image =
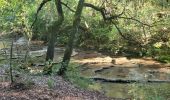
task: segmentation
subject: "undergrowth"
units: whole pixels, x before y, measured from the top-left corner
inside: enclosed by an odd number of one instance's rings
[[[92,80],[91,80],[88,78],[83,77],[81,74],[79,69],[81,68],[78,68],[82,66],[74,63],[71,63],[71,65],[70,63],[66,73],[66,78],[72,83],[76,86],[82,88],[92,90],[100,91],[101,90],[101,86],[96,83]]]

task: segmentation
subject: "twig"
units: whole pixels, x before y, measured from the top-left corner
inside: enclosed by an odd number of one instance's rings
[[[84,3],[84,4],[85,7],[89,7],[101,13],[102,16],[105,21],[107,20],[110,21],[114,19],[119,19],[117,18],[122,19],[126,19],[135,21],[141,24],[146,26],[151,27],[151,25],[144,23],[139,20],[132,17],[125,17],[121,16],[124,14],[125,9],[125,7],[123,11],[121,11],[123,12],[117,15],[115,15],[108,17],[106,17],[105,10],[105,8],[102,8],[89,3]]]
[[[132,17],[124,17],[118,16],[118,18],[126,19],[135,21],[143,25],[150,27],[153,27],[151,25],[144,23],[139,20]]]
[[[50,0],[43,0],[37,10],[37,13],[35,15],[35,19],[31,26],[32,29],[34,25],[37,20],[39,12],[40,12],[43,7],[47,2],[52,1]]]
[[[62,6],[63,5],[71,11],[74,12],[76,11],[74,10],[70,7],[69,8],[68,4],[61,2]]]
[[[13,83],[14,82],[13,78],[12,69],[12,60],[13,48],[13,40],[12,40],[10,52],[10,75],[11,83]]]

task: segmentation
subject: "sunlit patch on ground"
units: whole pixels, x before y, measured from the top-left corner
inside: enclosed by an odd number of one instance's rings
[[[106,57],[102,57],[90,58],[84,59],[78,60],[80,59],[75,59],[74,62],[79,63],[95,63],[93,64],[97,63],[95,64],[100,63],[111,63],[112,62],[112,58],[108,56]]]

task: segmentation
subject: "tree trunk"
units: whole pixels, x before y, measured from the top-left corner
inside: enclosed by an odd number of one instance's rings
[[[51,60],[53,60],[54,56],[54,52],[55,42],[55,36],[57,32],[58,32],[60,27],[62,24],[64,20],[64,16],[62,8],[61,0],[55,0],[55,4],[57,9],[58,15],[58,20],[55,22],[54,23],[52,27],[50,29],[50,34],[48,46],[47,51],[46,57],[46,61]]]
[[[84,0],[79,0],[79,2],[74,16],[73,25],[72,32],[71,32],[67,47],[66,48],[63,59],[61,67],[58,73],[58,75],[65,75],[65,71],[67,70],[68,65],[70,61],[70,59],[72,52],[74,41],[75,37],[78,32],[78,28],[81,20],[81,18],[80,18],[82,13],[84,2]]]

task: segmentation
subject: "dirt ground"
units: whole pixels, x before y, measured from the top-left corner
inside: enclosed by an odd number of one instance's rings
[[[122,99],[117,99],[109,98],[100,93],[96,91],[92,91],[81,89],[72,85],[70,82],[63,80],[60,76],[59,78],[58,76],[54,78],[55,83],[56,82],[55,86],[51,89],[47,86],[46,81],[48,78],[49,77],[40,78],[35,79],[34,84],[28,87],[25,84],[21,83],[15,83],[14,85],[10,85],[10,83],[8,82],[0,82],[0,100],[120,100]],[[42,79],[44,80],[40,81]],[[39,80],[37,79],[41,79]]]

